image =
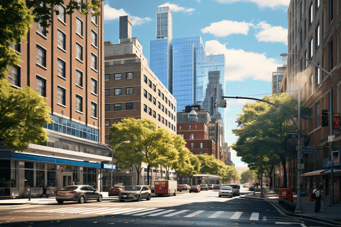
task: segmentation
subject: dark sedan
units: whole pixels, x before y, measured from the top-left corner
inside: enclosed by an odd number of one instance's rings
[[[55,192],[56,202],[57,200],[58,204],[63,204],[64,201],[76,201],[80,203],[83,203],[89,200],[96,200],[101,203],[103,196],[99,191],[98,191],[91,186],[87,185],[72,185],[64,187],[63,188]]]

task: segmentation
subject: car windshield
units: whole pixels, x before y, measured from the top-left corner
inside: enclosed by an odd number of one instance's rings
[[[121,188],[122,187],[115,187],[112,189],[117,190]]]
[[[231,185],[232,188],[239,189],[241,187],[238,185]]]
[[[232,190],[232,187],[227,186],[223,186],[222,188],[221,186],[221,190]]]
[[[142,188],[139,186],[130,186],[132,187],[129,187],[125,190],[128,191],[138,191]]]
[[[70,191],[75,190],[79,187],[77,186],[67,186],[65,187],[64,187],[60,190],[66,191]]]

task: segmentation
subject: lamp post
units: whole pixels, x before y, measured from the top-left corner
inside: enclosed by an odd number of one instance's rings
[[[112,148],[112,162],[111,177],[111,189],[113,186],[113,173],[114,167],[113,169],[114,157],[114,153],[115,149],[121,145],[121,144],[126,143],[130,143],[130,141],[122,141],[122,142],[115,146],[113,150]]]
[[[330,108],[330,115],[329,119],[330,123],[330,135],[333,135],[333,99],[332,101],[333,95],[332,96],[333,90],[333,85],[331,85],[329,96]],[[334,196],[333,177],[333,164],[332,155],[333,157],[332,150],[332,142],[330,142],[330,146],[331,164],[331,200],[329,206],[332,206],[334,203]],[[282,53],[280,56],[296,55],[300,57],[314,66],[320,69],[332,78],[333,76],[332,74],[303,56],[299,54],[295,53]],[[297,206],[295,212],[298,210],[303,212],[303,210],[301,206],[301,197],[300,193],[297,193]],[[298,169],[297,180],[297,186],[298,190],[296,191],[300,192],[301,175],[301,171],[302,170]],[[300,110],[300,90],[298,96],[299,98],[298,117],[298,121],[299,131],[301,127],[300,124],[300,119],[301,115]],[[301,149],[299,144],[298,147],[297,163],[301,163],[302,157]],[[300,140],[300,138],[301,140],[300,133],[298,135],[298,141],[300,145]]]

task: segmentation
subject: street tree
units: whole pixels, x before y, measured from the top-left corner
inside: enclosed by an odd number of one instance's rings
[[[256,179],[256,173],[252,170],[251,170],[248,168],[247,168],[241,171],[241,182],[243,183],[247,183],[249,181]]]
[[[28,87],[21,89],[14,89],[11,85],[4,77],[0,81],[0,139],[6,146],[18,151],[23,151],[27,149],[29,144],[38,144],[46,141],[48,132],[44,129],[42,127],[53,122],[49,115],[51,111],[46,102],[46,98],[41,97],[39,93]]]
[[[225,165],[223,168],[223,173],[222,177],[223,181],[230,182],[233,180],[231,179],[241,179],[240,173],[239,172],[236,168],[236,167],[232,165],[233,166]]]

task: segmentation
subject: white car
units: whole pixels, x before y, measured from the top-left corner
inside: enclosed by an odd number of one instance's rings
[[[230,186],[221,186],[220,190],[219,191],[219,197],[226,196],[234,197],[233,196],[233,188]]]

